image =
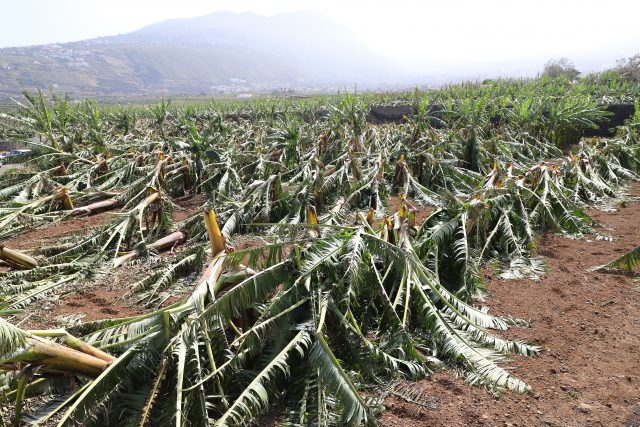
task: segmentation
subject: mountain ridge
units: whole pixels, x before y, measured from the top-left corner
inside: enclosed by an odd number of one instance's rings
[[[382,60],[355,39],[351,32],[322,15],[311,12],[295,12],[267,17],[251,13],[219,12],[199,17],[173,19],[149,25],[129,33],[72,42],[0,49],[0,98],[18,95],[21,90],[50,86],[56,91],[68,93],[73,97],[145,96],[167,94],[213,94],[227,92],[266,92],[282,87],[328,87],[332,85],[342,86],[383,81],[390,72]]]

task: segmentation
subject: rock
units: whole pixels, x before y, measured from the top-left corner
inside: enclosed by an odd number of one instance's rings
[[[585,403],[583,403],[578,406],[578,411],[583,413],[585,414],[590,414],[592,409],[591,406]]]

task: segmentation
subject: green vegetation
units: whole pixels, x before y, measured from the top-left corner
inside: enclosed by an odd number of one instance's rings
[[[8,252],[17,269],[0,274],[0,340],[1,398],[16,420],[64,425],[247,425],[271,410],[287,425],[373,425],[382,399],[397,378],[417,379],[443,367],[495,392],[506,389],[527,393],[529,386],[506,370],[502,363],[511,355],[536,355],[541,347],[503,338],[494,332],[526,324],[518,319],[495,317],[475,304],[484,290],[480,269],[489,265],[505,278],[538,277],[546,266],[533,252],[538,234],[546,230],[579,238],[593,226],[586,206],[613,206],[640,171],[640,123],[636,114],[610,138],[580,139],[583,130],[606,125],[606,104],[638,98],[640,86],[611,73],[571,82],[563,78],[528,81],[501,80],[452,86],[437,91],[379,95],[367,94],[291,100],[174,104],[165,101],[146,107],[100,107],[89,101],[74,105],[63,98],[28,93],[15,112],[0,115],[3,132],[26,142],[33,151],[26,168],[0,176],[0,239],[9,239],[45,224],[108,209],[119,210],[102,228],[24,253]],[[28,330],[17,327],[11,317],[74,282],[110,272],[133,259],[150,267],[123,291],[131,302],[147,310],[144,315],[82,323],[63,330]],[[366,114],[373,104],[421,106],[404,123],[370,125]],[[204,194],[202,210],[174,224],[172,211],[179,196]],[[154,263],[158,251],[183,241],[178,253]],[[190,295],[165,304],[179,287],[192,289]],[[26,409],[24,403],[34,396],[44,396]]]
[[[575,80],[581,74],[579,70],[577,70],[572,62],[567,58],[562,58],[555,60],[551,60],[546,63],[542,74],[544,77],[553,78],[563,77],[571,80]]]
[[[640,54],[637,54],[631,57],[620,59],[617,63],[615,71],[620,74],[621,78],[627,81],[636,82],[640,82]]]

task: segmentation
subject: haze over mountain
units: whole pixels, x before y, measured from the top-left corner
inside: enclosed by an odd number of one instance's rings
[[[366,47],[357,42],[350,31],[318,13],[298,12],[267,17],[251,13],[218,12],[207,16],[171,20],[147,26],[131,33],[70,43],[0,49],[0,96],[15,96],[22,88],[50,85],[57,91],[68,92],[74,96],[152,95],[166,93],[208,94],[229,91],[264,91],[289,86],[302,87],[382,83],[386,79],[393,80],[385,62]]]
[[[472,3],[466,3],[467,14],[458,16],[467,20],[454,25],[447,15],[451,10],[441,4],[428,6],[428,15],[390,8],[389,29],[378,20],[370,24],[379,32],[363,31],[363,19],[351,21],[360,30],[356,35],[336,19],[319,12],[293,12],[270,16],[248,13],[218,12],[201,17],[167,20],[121,35],[88,39],[82,41],[0,49],[0,99],[18,95],[22,89],[50,86],[59,93],[68,93],[73,97],[134,97],[182,94],[265,93],[284,88],[312,91],[332,91],[357,85],[359,89],[378,88],[394,89],[447,83],[452,81],[503,76],[518,77],[535,75],[550,57],[568,56],[582,72],[598,71],[615,65],[616,59],[638,53],[639,31],[628,29],[587,43],[559,27],[557,22],[525,22],[515,12],[502,16],[490,13],[484,17],[499,20],[506,30],[496,40],[491,20],[484,24],[473,18],[485,10]],[[407,32],[398,31],[399,22],[407,21]],[[533,8],[530,12],[537,16],[546,11]]]

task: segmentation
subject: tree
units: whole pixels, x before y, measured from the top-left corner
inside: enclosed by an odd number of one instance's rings
[[[615,70],[620,73],[621,77],[626,80],[636,82],[640,82],[640,53],[628,58],[622,58],[617,61]]]
[[[574,63],[567,58],[561,58],[559,59],[552,59],[547,62],[544,67],[542,74],[542,76],[552,78],[564,77],[570,80],[574,80],[580,75],[580,71],[576,69]]]

